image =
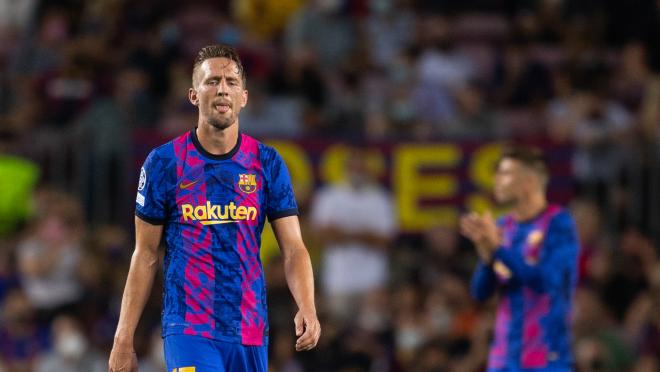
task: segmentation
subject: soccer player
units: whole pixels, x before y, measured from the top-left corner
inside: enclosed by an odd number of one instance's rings
[[[510,208],[510,213],[495,222],[488,212],[483,215],[471,213],[462,217],[460,223],[461,233],[474,243],[481,260],[472,278],[471,293],[478,301],[485,301],[495,293],[499,292],[494,338],[488,358],[488,371],[571,371],[573,362],[571,347],[571,305],[577,274],[578,241],[573,219],[566,210],[547,201],[545,192],[549,177],[548,170],[539,152],[532,149],[520,147],[505,150],[496,168],[494,196],[497,202]]]
[[[238,54],[232,47],[213,44],[200,50],[194,64],[189,99],[199,112],[196,128],[152,151],[147,158],[141,171],[136,202],[136,244],[123,297],[120,316],[109,363],[110,372],[137,370],[137,360],[133,346],[134,332],[152,286],[158,260],[157,248],[163,235],[167,246],[164,262],[164,287],[162,324],[167,372],[246,371],[266,371],[268,331],[265,284],[260,255],[260,241],[265,218],[270,220],[282,252],[287,282],[299,309],[295,317],[296,351],[309,350],[316,346],[321,330],[315,311],[313,275],[309,255],[302,240],[295,198],[285,163],[276,151],[239,131],[239,113],[248,101],[245,73]]]

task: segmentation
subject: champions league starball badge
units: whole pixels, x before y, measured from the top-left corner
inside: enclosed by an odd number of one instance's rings
[[[144,167],[142,167],[141,170],[140,176],[139,178],[138,191],[140,191],[144,189],[146,182],[146,173]]]

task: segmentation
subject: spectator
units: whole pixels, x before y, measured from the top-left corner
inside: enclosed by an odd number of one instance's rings
[[[450,121],[441,125],[437,129],[440,138],[454,138],[464,140],[494,140],[506,138],[510,132],[506,125],[507,123],[502,120],[497,113],[492,110],[485,101],[484,90],[475,82],[467,84],[457,92],[456,98],[457,104],[457,114]]]
[[[630,157],[630,138],[633,128],[633,123],[631,115],[621,104],[608,99],[605,93],[602,80],[607,79],[607,73],[602,66],[592,66],[585,69],[576,84],[577,91],[565,102],[556,102],[550,105],[550,111],[551,125],[563,127],[575,143],[577,148],[574,154],[573,164],[575,175],[584,191],[590,193],[598,198],[599,203],[603,203],[606,198],[607,185],[613,184],[619,177],[625,163]],[[605,168],[600,164],[609,164]]]
[[[48,348],[48,341],[47,330],[39,326],[36,321],[34,309],[31,306],[25,294],[19,289],[13,289],[5,298],[2,304],[0,316],[3,318],[0,324],[0,361],[7,367],[9,371],[24,372],[31,371],[37,358]]]
[[[27,296],[32,306],[41,311],[46,318],[50,318],[56,314],[57,310],[63,307],[72,305],[82,296],[82,288],[77,278],[77,268],[81,258],[81,245],[84,232],[81,207],[78,201],[67,195],[52,191],[42,191],[37,195],[36,202],[37,207],[32,231],[19,244],[17,248],[18,265],[20,278]]]
[[[656,261],[648,272],[649,289],[640,294],[635,301],[629,308],[626,316],[625,323],[626,331],[629,339],[639,356],[655,358],[656,365],[658,363],[657,357],[660,353],[660,310],[660,262]]]
[[[577,231],[581,249],[578,264],[578,275],[580,282],[585,281],[594,281],[598,282],[608,275],[602,270],[609,270],[607,266],[607,256],[611,247],[607,245],[609,238],[603,231],[600,209],[596,203],[590,200],[582,200],[578,199],[572,203],[571,210],[575,218]]]
[[[105,371],[107,367],[104,360],[99,353],[91,348],[88,340],[82,328],[74,318],[66,315],[59,315],[52,323],[53,350],[38,361],[35,367],[35,372],[57,372],[61,371],[80,372],[100,372]]]
[[[291,96],[277,96],[267,97],[263,86],[254,85],[249,89],[250,95],[250,105],[246,107],[245,111],[241,113],[241,129],[250,135],[260,138],[264,137],[287,138],[294,138],[302,132],[302,108],[301,101],[295,97]]]
[[[421,121],[432,128],[442,122],[451,121],[456,114],[455,94],[473,77],[474,69],[472,61],[456,49],[455,41],[451,33],[452,27],[452,21],[446,17],[436,16],[428,16],[423,20],[421,32],[423,36],[421,41],[423,48],[416,61],[416,86],[412,94],[415,110],[418,114]]]
[[[342,7],[343,0],[335,1],[314,0],[306,3],[292,17],[287,26],[285,37],[285,50],[290,55],[294,55],[304,51],[308,51],[317,58],[319,64],[323,70],[331,70],[335,66],[341,66],[346,58],[355,52],[357,45],[355,36],[356,32],[356,26],[353,19],[344,14]]]
[[[345,320],[356,312],[359,298],[369,291],[382,288],[388,283],[388,245],[395,231],[394,211],[389,193],[373,181],[373,176],[367,166],[364,152],[357,148],[352,148],[346,160],[346,182],[336,185],[329,185],[318,193],[312,207],[312,221],[317,230],[323,249],[323,256],[321,268],[321,285],[324,292],[328,297],[328,303],[332,315]]]
[[[405,47],[413,41],[415,29],[416,15],[410,7],[410,2],[406,0],[368,0],[369,13],[364,22],[365,28],[365,38],[369,41],[367,46],[371,63],[380,68],[386,68],[391,64],[393,59],[400,55],[403,51]]]

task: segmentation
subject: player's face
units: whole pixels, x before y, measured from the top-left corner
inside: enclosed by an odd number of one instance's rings
[[[499,164],[495,174],[495,182],[494,193],[495,199],[498,203],[507,205],[514,204],[518,201],[520,194],[525,191],[523,185],[525,181],[525,176],[523,167],[517,160],[506,158],[504,158]]]
[[[218,129],[225,129],[238,122],[238,116],[241,110],[247,103],[248,94],[243,84],[240,72],[235,61],[227,58],[212,58],[204,61],[195,72],[195,86],[189,90],[189,100],[199,108],[200,121],[208,124]]]

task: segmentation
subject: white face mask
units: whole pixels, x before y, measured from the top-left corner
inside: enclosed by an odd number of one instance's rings
[[[421,331],[415,328],[407,328],[409,327],[397,330],[396,337],[396,343],[398,348],[405,351],[409,351],[413,350],[417,348],[425,341],[424,336]]]
[[[63,357],[69,359],[80,359],[83,355],[87,349],[88,343],[85,337],[81,333],[77,332],[70,332],[72,333],[65,334],[57,338],[55,344],[55,349],[58,354]]]
[[[368,331],[374,332],[378,332],[382,331],[386,329],[388,320],[384,312],[380,311],[370,310],[365,310],[360,313],[358,319],[358,323],[360,327]]]
[[[446,334],[449,330],[452,320],[451,314],[447,308],[443,306],[435,306],[429,310],[430,320],[430,324],[437,333],[442,334]]]

